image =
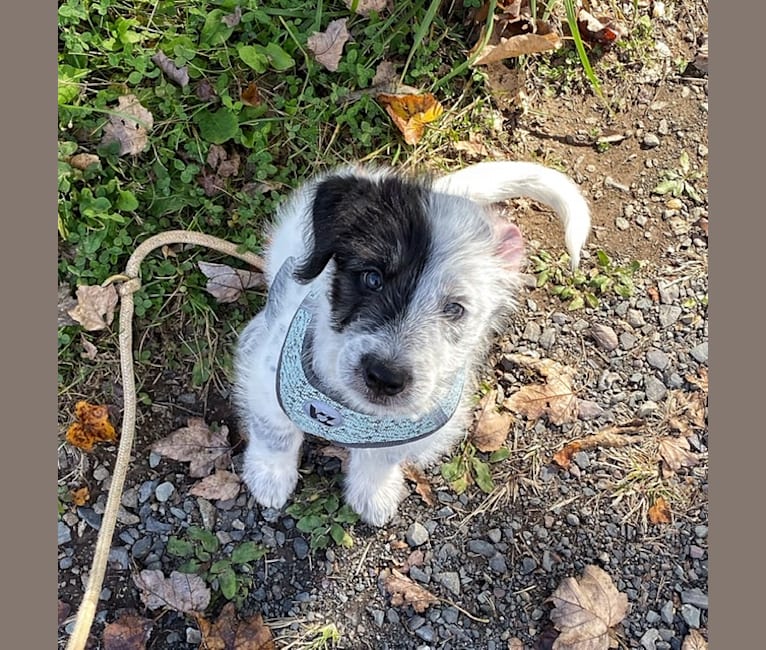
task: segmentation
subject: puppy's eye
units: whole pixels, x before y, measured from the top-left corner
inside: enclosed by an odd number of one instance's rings
[[[452,302],[446,304],[443,309],[443,313],[447,316],[453,320],[457,320],[462,317],[465,311],[464,306],[456,302]]]
[[[383,287],[383,279],[381,273],[376,270],[367,270],[362,273],[361,278],[363,283],[366,288],[372,291],[380,291]]]

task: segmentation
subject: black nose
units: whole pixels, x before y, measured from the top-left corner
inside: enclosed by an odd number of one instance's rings
[[[361,361],[365,382],[368,388],[375,393],[391,396],[401,393],[411,380],[411,373],[407,370],[395,365],[391,362],[380,359],[372,355],[365,355]]]

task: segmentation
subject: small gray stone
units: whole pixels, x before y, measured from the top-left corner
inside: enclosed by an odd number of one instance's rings
[[[201,643],[202,639],[202,635],[200,630],[195,628],[190,627],[186,629],[186,643],[192,645],[197,646]]]
[[[664,118],[659,121],[657,129],[659,134],[664,136],[669,135],[670,131],[669,125],[667,119]]]
[[[293,541],[293,549],[297,558],[301,560],[305,559],[308,555],[309,551],[309,546],[307,542],[301,537],[296,537]]]
[[[430,576],[423,570],[416,566],[412,566],[409,572],[409,576],[414,580],[421,583],[426,584],[430,583]]]
[[[556,330],[553,328],[545,328],[542,333],[539,339],[538,344],[544,349],[548,350],[554,346],[556,339]]]
[[[92,528],[96,530],[100,529],[102,519],[102,515],[97,514],[92,508],[84,507],[78,507],[77,510],[78,515]]]
[[[374,609],[370,611],[374,622],[377,627],[382,627],[384,623],[385,619],[385,614],[382,610]]]
[[[628,332],[623,332],[619,337],[620,346],[626,351],[631,349],[635,346],[637,342],[637,338],[633,335]]]
[[[617,348],[619,343],[617,336],[613,329],[609,326],[598,323],[596,323],[591,326],[591,334],[601,348],[607,351],[611,351]]]
[[[638,410],[638,414],[640,418],[645,418],[653,414],[658,410],[659,406],[655,401],[647,400],[641,404]]]
[[[542,560],[542,568],[549,573],[552,569],[555,562],[549,550],[545,549],[543,553]]]
[[[433,641],[436,637],[434,629],[429,625],[424,625],[418,628],[415,632],[416,635],[424,641],[429,643]]]
[[[121,498],[121,503],[125,508],[134,509],[138,508],[138,491],[134,488],[129,488],[124,491]]]
[[[590,459],[588,455],[585,451],[579,451],[572,456],[572,460],[582,469],[587,469],[590,465]]]
[[[405,538],[408,544],[412,547],[416,547],[421,545],[428,541],[429,537],[428,530],[420,522],[413,522],[407,530],[405,534]]]
[[[120,546],[111,548],[109,552],[108,560],[111,568],[120,571],[126,571],[130,568],[129,553],[127,548]]]
[[[654,625],[660,622],[661,618],[660,614],[650,609],[646,614],[646,620],[649,625]]]
[[[149,455],[148,461],[150,468],[154,469],[158,466],[161,461],[162,456],[152,450]]]
[[[62,521],[58,521],[57,545],[61,546],[60,545],[68,543],[71,541],[71,531],[67,525]]]
[[[640,640],[641,646],[646,650],[655,650],[655,643],[661,639],[659,631],[655,628],[651,628],[645,632],[642,636]]]
[[[522,335],[523,339],[533,342],[537,342],[541,335],[541,330],[540,326],[536,323],[532,321],[528,321]]]
[[[136,541],[133,545],[131,549],[131,553],[134,558],[140,560],[144,559],[148,554],[151,548],[152,542],[151,537],[142,537]]]
[[[217,510],[211,502],[199,496],[196,501],[200,514],[203,526],[207,530],[212,530],[214,529],[217,517]]]
[[[666,284],[660,283],[659,287],[660,300],[662,304],[672,304],[678,300],[680,295],[679,284]]]
[[[690,604],[683,604],[681,608],[681,616],[689,627],[694,628],[699,628],[700,624],[700,610],[696,607]]]
[[[646,376],[644,382],[644,387],[647,399],[656,402],[660,402],[667,395],[667,389],[663,383],[653,376]]]
[[[690,353],[693,358],[700,363],[706,364],[708,360],[708,342],[704,342],[691,349]]]
[[[634,328],[638,328],[643,327],[646,323],[643,314],[640,310],[636,309],[629,309],[627,312],[626,319],[629,325]]]
[[[643,147],[650,149],[656,147],[660,145],[660,139],[656,134],[652,133],[646,133],[642,139],[642,143]]]
[[[591,400],[581,400],[578,404],[578,418],[582,420],[587,420],[599,417],[604,413],[603,407]]]
[[[158,482],[150,480],[144,482],[139,488],[138,493],[138,497],[139,503],[145,503],[151,496],[157,483]]]
[[[670,363],[670,357],[664,352],[655,348],[649,349],[646,354],[646,360],[649,366],[661,371],[666,369]]]
[[[674,615],[674,606],[672,601],[667,601],[662,607],[660,612],[662,620],[665,624],[669,625],[673,625]]]
[[[708,609],[708,595],[703,592],[698,588],[694,588],[681,591],[681,601],[685,604],[690,604],[703,609]]]
[[[699,539],[705,539],[708,534],[708,525],[699,525],[694,528],[695,536]]]
[[[490,559],[489,564],[490,569],[494,572],[500,574],[506,574],[508,570],[506,561],[504,556],[500,553],[495,553],[495,555]]]
[[[461,592],[461,587],[459,575],[457,572],[442,572],[437,575],[438,582],[453,594],[458,596]]]
[[[619,216],[615,218],[615,226],[618,230],[623,231],[629,229],[630,224],[624,217]]]
[[[103,466],[99,466],[93,470],[93,477],[96,481],[101,482],[105,480],[110,474],[108,469]]]
[[[566,515],[566,522],[571,526],[579,526],[580,522],[579,518],[576,514],[570,513]]]
[[[489,530],[487,534],[488,537],[492,543],[496,544],[500,542],[502,538],[502,531],[498,528],[494,528]]]
[[[172,495],[175,491],[175,487],[171,482],[166,481],[157,486],[155,490],[155,496],[159,502],[163,503],[167,501]]]
[[[682,314],[682,309],[675,305],[660,305],[659,310],[659,319],[660,325],[664,328],[668,328],[674,324]]]
[[[529,557],[522,558],[520,571],[523,575],[527,575],[533,572],[537,567],[537,562],[533,558]]]
[[[467,545],[469,550],[474,553],[481,555],[487,558],[491,558],[496,552],[496,550],[492,544],[483,540],[470,540]]]

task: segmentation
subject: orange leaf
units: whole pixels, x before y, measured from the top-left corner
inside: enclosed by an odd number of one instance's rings
[[[256,107],[260,105],[262,101],[258,87],[255,82],[251,82],[241,94],[241,100],[244,104],[252,107]]]
[[[87,503],[90,497],[88,486],[84,486],[84,487],[71,491],[71,495],[73,503],[77,506],[82,506]]]
[[[416,484],[416,493],[420,495],[424,502],[428,505],[432,507],[436,506],[437,502],[428,479],[422,470],[413,464],[407,463],[402,468],[404,477]]]
[[[656,524],[670,523],[671,519],[670,508],[666,501],[663,497],[658,497],[649,509],[648,512],[648,517],[651,523]]]
[[[92,405],[85,401],[80,401],[75,406],[75,422],[70,425],[66,435],[67,442],[87,452],[92,451],[94,443],[107,441],[111,442],[116,441],[117,437],[114,427],[109,421],[108,408],[104,406],[98,406]]]
[[[377,96],[377,101],[384,107],[394,123],[404,136],[405,143],[413,145],[417,144],[423,135],[425,124],[432,122],[439,118],[443,112],[443,107],[432,93],[418,94],[388,94],[382,93]]]

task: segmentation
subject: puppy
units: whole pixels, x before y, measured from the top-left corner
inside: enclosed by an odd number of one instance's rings
[[[553,207],[564,225],[566,245],[575,268],[590,230],[589,209],[576,184],[564,174],[530,162],[484,162],[440,178],[410,178],[389,169],[348,167],[315,178],[295,191],[279,210],[266,255],[269,298],[266,307],[241,332],[235,355],[235,402],[248,439],[242,476],[260,505],[281,509],[297,485],[300,448],[306,431],[350,447],[350,454],[344,490],[345,501],[370,525],[383,526],[395,513],[406,492],[401,466],[405,460],[422,466],[436,461],[464,435],[469,419],[474,374],[488,350],[491,337],[514,307],[525,250],[520,229],[494,215],[486,205],[525,195]]]

